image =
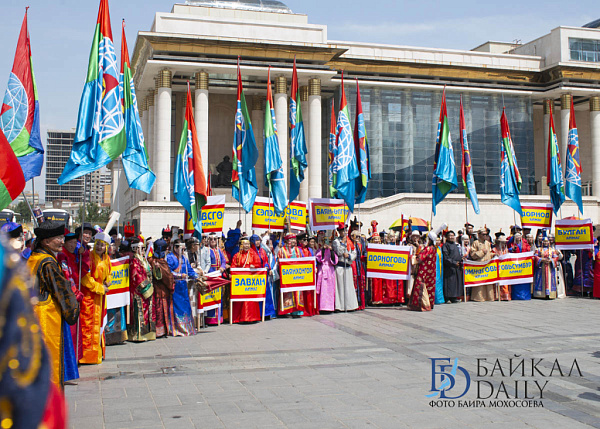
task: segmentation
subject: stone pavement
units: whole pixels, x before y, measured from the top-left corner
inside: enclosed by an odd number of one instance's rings
[[[81,378],[77,386],[66,386],[71,427],[88,429],[101,428],[388,428],[557,428],[600,427],[600,300],[569,298],[564,300],[444,304],[427,313],[410,312],[403,308],[369,308],[362,312],[332,314],[300,319],[279,319],[258,324],[209,327],[194,337],[161,339],[154,342],[107,347],[107,359],[102,365],[80,367]],[[476,379],[489,381],[498,390],[501,380],[506,383],[508,396],[514,398],[515,381],[529,381],[529,395],[542,402],[544,408],[492,408],[487,400],[486,407],[431,407],[430,402],[432,365],[429,358],[458,358],[458,364],[471,374],[471,387],[461,401],[474,401],[477,397]],[[497,367],[493,377],[477,377],[477,358],[487,358],[489,372],[497,359],[505,374],[503,379]],[[509,357],[516,364],[526,357],[525,374],[509,375]],[[464,390],[465,378],[459,369],[455,388],[448,390],[447,396],[457,396]],[[553,364],[558,358],[564,377],[557,370],[549,377]],[[575,358],[583,375],[579,376],[576,369],[567,377]],[[531,358],[542,361],[532,377]],[[548,380],[541,400],[535,381],[541,385]],[[484,398],[489,390],[481,388]],[[498,398],[507,399],[503,392]]]

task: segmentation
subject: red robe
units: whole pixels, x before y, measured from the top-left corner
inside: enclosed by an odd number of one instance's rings
[[[315,291],[311,290],[302,292],[304,305],[303,316],[308,317],[314,316],[319,314],[318,301],[317,299],[317,305],[315,308]],[[303,247],[302,250],[305,257],[316,257],[317,250],[306,247]],[[316,278],[316,271],[315,273],[315,280]]]
[[[242,302],[231,302],[232,313],[231,317],[233,323],[261,321],[262,317],[260,309],[260,302],[244,301]],[[240,249],[240,251],[234,255],[231,267],[234,268],[261,268],[261,262],[259,257],[255,251],[251,249],[246,252]]]
[[[280,304],[278,312],[279,315],[284,315],[296,312],[302,312],[305,310],[304,301],[304,295],[300,292],[287,292],[283,294],[283,306]],[[301,248],[297,247],[293,248],[287,247],[282,247],[278,253],[278,259],[286,259],[303,257],[306,255]]]

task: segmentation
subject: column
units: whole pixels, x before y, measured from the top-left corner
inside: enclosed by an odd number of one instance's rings
[[[593,196],[600,196],[600,96],[594,96],[590,98],[590,119],[592,156],[592,192]]]
[[[300,86],[300,103],[302,114],[304,131],[307,150],[307,162],[308,166],[304,173],[305,177],[300,185],[299,200],[306,202],[308,201],[309,193],[309,186],[310,164],[309,159],[311,150],[310,139],[310,119],[308,97],[308,86]]]
[[[279,76],[275,78],[275,85],[274,104],[280,152],[283,164],[284,176],[286,180],[288,184],[289,170],[288,127],[288,111],[287,88],[287,81],[285,76]]]
[[[139,109],[140,118],[144,140],[145,145],[147,146],[148,142],[147,143],[148,122],[147,103],[145,97],[144,98],[140,98]]]
[[[147,129],[145,137],[146,138],[148,154],[149,158],[149,165],[152,171],[155,172],[155,156],[154,152],[155,144],[154,138],[155,124],[155,93],[154,88],[146,98],[147,112]],[[156,201],[156,183],[152,189],[150,195],[150,201]]]
[[[251,118],[255,140],[257,145],[259,156],[255,167],[258,189],[257,195],[268,196],[268,189],[265,189],[264,178],[264,167],[265,163],[264,150],[264,144],[263,135],[265,111],[264,113],[263,102],[264,96],[252,95],[251,114]]]
[[[194,117],[196,128],[202,159],[202,163],[205,174],[208,177],[210,173],[208,161],[209,161],[208,131],[209,125],[208,117],[209,113],[209,93],[208,89],[209,81],[209,77],[207,72],[197,72],[195,75],[195,108]]]
[[[309,117],[309,125],[308,132],[309,136],[308,161],[308,198],[322,198],[322,137],[322,133],[321,82],[319,78],[312,78],[309,80],[308,93]]]
[[[156,131],[155,140],[155,164],[156,168],[155,173],[157,177],[155,186],[156,190],[156,202],[170,201],[171,187],[171,173],[170,169],[171,157],[171,115],[172,107],[171,70],[165,69],[159,72],[157,79],[158,90],[156,97],[156,120],[155,127]]]
[[[549,130],[550,112],[553,106],[553,100],[549,99],[544,99],[543,105],[543,109],[544,114],[543,118],[544,146],[543,144],[544,150],[543,158],[544,160],[544,164],[543,177],[546,178],[547,170],[547,156],[549,136]],[[545,183],[545,179],[544,180],[541,181]]]
[[[560,151],[561,161],[563,168],[563,175],[566,168],[566,161],[568,141],[569,123],[570,116],[571,98],[571,94],[561,94],[561,130]]]

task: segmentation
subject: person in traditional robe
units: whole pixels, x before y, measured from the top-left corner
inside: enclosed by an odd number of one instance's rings
[[[562,251],[556,248],[555,241],[555,235],[551,233],[547,236],[549,237],[550,247],[554,248],[555,251],[558,255],[558,261],[555,272],[556,277],[557,293],[557,298],[561,299],[566,297],[566,291],[565,272],[563,269],[563,264],[564,256]]]
[[[325,238],[322,247],[316,252],[317,268],[317,288],[316,288],[318,303],[318,307],[320,311],[334,312],[335,308],[336,281],[335,268],[338,260],[337,255],[332,250],[330,242],[328,238]]]
[[[435,300],[436,278],[436,264],[437,252],[435,244],[436,235],[432,230],[428,235],[428,245],[419,252],[417,262],[417,274],[408,305],[409,310],[416,311],[430,311],[434,308]]]
[[[287,292],[283,294],[283,302],[281,307],[279,310],[279,315],[284,315],[291,314],[293,318],[302,316],[304,309],[304,295],[300,292]],[[278,259],[287,259],[304,257],[304,253],[297,245],[296,234],[289,233],[284,237],[285,245],[280,248],[278,252]],[[278,292],[278,298],[280,295]]]
[[[156,340],[154,307],[152,297],[154,289],[152,283],[151,278],[148,278],[146,267],[143,262],[143,258],[138,252],[134,252],[133,246],[139,244],[139,239],[133,237],[128,240],[121,241],[121,255],[129,258],[129,281],[130,303],[129,309],[130,313],[130,322],[128,326],[128,340],[134,342],[141,342]]]
[[[593,267],[594,272],[593,279],[594,279],[592,295],[595,298],[600,298],[600,250],[596,251],[597,250],[595,249],[596,252]]]
[[[70,287],[69,282],[48,283],[49,278],[56,280],[61,271],[52,257],[52,250],[48,249],[48,240],[45,245],[46,251],[38,247],[40,255],[50,252],[49,256],[36,256],[38,268],[33,274],[22,263],[13,245],[0,232],[0,301],[3,309],[0,313],[0,398],[0,428],[67,428],[67,416],[63,391],[59,381],[56,355],[60,350],[60,337],[56,336],[47,322],[60,321],[63,309],[60,302],[65,303],[64,295]],[[40,292],[48,297],[45,304],[40,302],[40,308],[32,307],[31,298]],[[69,317],[76,315],[69,309]],[[41,319],[33,313],[46,316]],[[30,280],[34,277],[36,284]],[[47,347],[43,342],[50,343]]]
[[[165,258],[168,246],[166,240],[160,239],[153,242],[153,256],[148,259],[152,269],[152,282],[154,290],[153,299],[153,303],[156,318],[155,325],[157,338],[174,335],[174,323],[173,294],[175,286],[173,275]]]
[[[435,300],[435,304],[445,304],[444,290],[443,286],[444,280],[443,273],[444,267],[443,262],[442,241],[441,237],[437,237],[435,242],[436,252],[436,277]]]
[[[105,354],[105,340],[103,320],[106,313],[106,294],[111,283],[111,264],[107,252],[111,238],[106,232],[99,232],[94,237],[94,247],[90,254],[90,263],[89,272],[81,279],[82,286],[81,290],[84,295],[81,308],[81,324],[83,353],[79,363],[86,364],[101,364]]]
[[[231,302],[232,312],[232,323],[253,322],[260,321],[262,318],[260,303],[253,301],[244,301],[240,302]],[[232,261],[231,268],[261,268],[261,260],[257,253],[252,249],[248,237],[242,237],[239,246],[239,250],[235,255]]]
[[[532,246],[533,238],[532,234],[527,234],[528,240],[523,240],[521,233],[516,233],[513,239],[512,245],[510,247],[510,253],[523,253],[532,251]],[[519,284],[513,284],[511,287],[511,300],[531,300],[531,283],[521,283]]]
[[[369,282],[371,305],[400,305],[405,303],[404,288],[404,280],[397,280],[374,278],[369,278]],[[375,232],[370,238],[369,241],[374,244],[381,244],[381,236]]]
[[[196,279],[197,275],[191,266],[188,259],[183,253],[185,245],[179,238],[172,241],[172,252],[167,255],[166,260],[175,280],[174,290],[172,298],[173,302],[174,317],[173,324],[174,329],[173,336],[187,336],[194,335],[196,332],[189,294],[188,279]]]
[[[491,248],[491,244],[487,239],[487,228],[483,227],[478,230],[477,240],[474,241],[471,246],[469,256],[472,261],[487,262],[493,258],[493,253]],[[495,284],[491,284],[492,285],[476,286],[471,288],[471,300],[476,302],[493,301],[495,294],[494,295]]]
[[[311,290],[302,292],[304,305],[303,316],[313,316],[319,314],[318,300],[315,299],[315,291]],[[315,237],[306,234],[304,241],[303,252],[305,257],[316,257],[316,253],[318,249],[316,247],[316,241]],[[315,301],[316,301],[316,308],[315,305]]]
[[[412,247],[411,260],[411,266],[416,266],[418,261],[418,255],[423,248],[424,247],[421,243],[421,235],[420,231],[416,230],[409,230],[410,234],[407,239],[408,241],[408,245]],[[417,270],[411,270],[411,276],[408,282],[406,294],[410,297],[413,285],[417,275]]]
[[[447,303],[454,303],[459,302],[459,298],[464,297],[463,266],[462,263],[463,259],[459,247],[456,242],[456,237],[454,231],[449,230],[446,234],[446,242],[442,245],[443,269],[443,293]],[[465,242],[469,242],[468,236],[465,236]]]
[[[539,298],[554,299],[557,297],[556,278],[555,270],[558,263],[558,255],[554,248],[550,246],[550,242],[548,237],[544,237],[540,248],[538,248],[534,254],[534,264],[535,268],[534,279],[534,287],[533,298]]]
[[[70,337],[70,330],[65,333],[65,322],[69,325],[76,325],[80,312],[80,305],[72,289],[71,283],[65,276],[56,258],[64,243],[64,226],[60,223],[48,220],[40,224],[34,231],[37,237],[35,247],[26,263],[36,281],[38,302],[34,309],[38,319],[45,343],[49,351],[52,370],[51,378],[54,384],[62,390],[64,386],[64,371],[65,337]]]
[[[113,345],[122,344],[128,339],[127,318],[127,306],[120,307],[112,308],[107,310],[107,322],[104,330],[106,343],[107,346]],[[119,259],[123,256],[123,252],[130,247],[129,241],[125,247],[121,246],[123,242],[116,230],[116,228],[112,228],[110,236],[112,241],[108,250],[109,259]]]
[[[185,239],[186,254],[192,268],[197,269],[201,268],[201,258],[200,241],[196,237],[192,237],[186,240]],[[203,242],[204,244],[204,237]]]
[[[228,261],[232,262],[235,255],[239,250],[240,237],[242,236],[241,229],[242,222],[240,218],[236,224],[236,229],[229,229],[228,234],[227,232],[227,237],[223,244],[227,255]]]
[[[221,276],[225,275],[227,267],[227,260],[225,255],[218,245],[218,238],[215,233],[211,233],[208,237],[208,245],[202,248],[200,258],[200,265],[203,272],[207,274],[217,271],[221,272]],[[223,306],[222,302],[218,309],[209,310],[205,315],[205,323],[209,325],[216,325],[223,322]]]
[[[340,224],[337,229],[338,231],[338,236],[333,242],[333,250],[337,256],[338,260],[336,267],[336,284],[335,307],[335,311],[352,311],[358,309],[358,302],[352,274],[352,264],[356,257],[356,250],[352,250],[348,246],[345,224]]]
[[[276,317],[276,307],[275,309],[276,298],[273,289],[273,285],[269,274],[272,269],[269,255],[270,251],[267,247],[263,245],[263,240],[256,234],[250,237],[252,251],[253,249],[258,256],[260,261],[260,268],[267,268],[267,279],[266,288],[265,307],[264,312],[266,317],[272,318]],[[261,308],[262,312],[262,303],[259,303]]]
[[[493,251],[496,256],[505,255],[509,253],[509,249],[507,245],[507,240],[504,233],[496,233],[496,245]],[[499,288],[500,297],[499,297],[501,301],[511,301],[511,285],[500,285]]]
[[[366,276],[366,271],[367,247],[365,242],[362,238],[359,230],[354,230],[352,233],[352,243],[356,252],[356,258],[352,265],[353,277],[359,305],[359,309],[363,309],[366,307],[365,302]]]
[[[65,347],[64,360],[64,380],[65,382],[79,378],[78,361],[82,356],[81,333],[79,321],[70,326],[65,322],[63,331]],[[57,261],[61,267],[63,273],[71,285],[71,288],[77,299],[78,303],[82,302],[83,294],[79,289],[78,267],[76,250],[77,244],[77,237],[75,233],[66,233],[62,251],[57,254]]]

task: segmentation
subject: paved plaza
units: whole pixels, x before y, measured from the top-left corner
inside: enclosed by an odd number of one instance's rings
[[[372,308],[352,313],[339,313],[299,319],[279,319],[258,324],[209,327],[193,337],[164,339],[142,344],[129,343],[106,348],[106,360],[102,365],[80,367],[81,378],[77,386],[66,386],[71,427],[88,429],[101,428],[385,428],[559,428],[600,427],[600,300],[569,298],[564,300],[444,304],[427,313],[409,312],[405,307]],[[430,358],[458,358],[458,363],[471,377],[471,388],[452,408],[448,400],[432,399],[449,406],[431,407],[432,365]],[[486,379],[498,394],[500,382],[505,382],[511,399],[515,397],[515,382],[529,382],[529,396],[544,407],[512,407],[508,401],[492,406],[489,400],[483,402],[486,406],[475,406],[477,395],[476,379]],[[478,377],[477,358],[487,359],[487,377]],[[511,376],[508,369],[510,357],[515,364],[525,359],[525,364]],[[506,376],[502,378],[498,368],[489,376],[496,359]],[[465,384],[459,367],[456,386]],[[542,400],[534,380],[544,387]],[[532,375],[532,358],[540,362]],[[463,389],[457,387],[446,394],[460,394]],[[582,374],[571,367],[575,358]],[[564,377],[554,366],[557,359]],[[504,392],[497,399],[507,399]]]

